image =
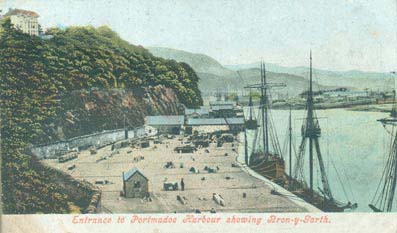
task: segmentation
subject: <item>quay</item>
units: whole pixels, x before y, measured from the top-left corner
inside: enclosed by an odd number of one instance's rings
[[[89,150],[80,151],[78,158],[61,163],[55,159],[49,159],[41,160],[44,164],[63,171],[80,180],[84,180],[96,185],[102,190],[101,211],[105,213],[181,213],[230,212],[255,213],[262,212],[315,212],[320,211],[277,185],[255,173],[242,163],[238,153],[243,149],[238,135],[234,142],[226,142],[219,148],[216,143],[210,143],[209,147],[199,148],[191,153],[178,153],[173,149],[186,144],[187,138],[181,135],[170,137],[162,137],[149,140],[149,146],[144,148],[137,146],[129,146],[112,151],[112,145],[104,147],[91,154]],[[123,173],[136,168],[148,179],[150,198],[127,198],[122,195],[123,187]],[[179,183],[183,177],[184,183],[184,192],[180,189],[173,191],[164,191],[164,183]],[[224,201],[223,206],[215,200],[214,195],[220,196]],[[270,193],[276,189],[278,195]]]

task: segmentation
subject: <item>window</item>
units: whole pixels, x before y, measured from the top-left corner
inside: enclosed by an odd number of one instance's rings
[[[134,181],[134,188],[141,188],[141,186],[140,181]]]

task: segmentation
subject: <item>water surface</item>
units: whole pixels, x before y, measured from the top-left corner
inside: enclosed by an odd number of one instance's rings
[[[356,211],[365,212],[371,212],[368,206],[372,199],[380,179],[387,158],[391,137],[382,125],[376,120],[388,116],[388,113],[374,112],[364,112],[352,111],[344,109],[333,109],[329,110],[320,110],[316,111],[322,131],[320,142],[321,150],[333,196],[338,200],[342,202],[350,201],[359,203]],[[273,110],[271,114],[279,140],[286,162],[286,171],[289,172],[288,153],[288,125],[289,111],[285,110]],[[303,110],[292,110],[292,117],[293,135],[296,151],[298,149],[302,139],[300,133],[303,118],[305,117]],[[315,157],[314,184],[315,189],[321,186],[320,174],[317,160]],[[308,181],[308,151],[306,151],[305,160],[305,176]],[[393,207],[393,211],[397,211],[397,202],[395,199]],[[248,136],[249,144],[252,140],[253,134],[250,132]],[[293,164],[295,160],[293,154]]]

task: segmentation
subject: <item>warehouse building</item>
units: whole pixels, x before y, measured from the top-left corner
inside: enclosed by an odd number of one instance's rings
[[[208,118],[210,113],[209,109],[202,106],[198,109],[192,109],[186,108],[185,111],[185,117],[190,118]]]
[[[210,132],[222,130],[228,130],[236,132],[240,131],[244,129],[244,118],[236,117],[234,118],[208,118],[198,119],[192,118],[187,120],[186,125],[187,128],[191,128],[191,132],[197,131],[202,132]]]
[[[236,102],[234,101],[221,101],[217,100],[219,101],[210,101],[209,104],[211,108],[217,106],[225,106],[234,107],[236,106]]]
[[[156,128],[158,132],[158,134],[174,134],[179,135],[185,120],[184,116],[149,116],[145,118],[146,125]]]

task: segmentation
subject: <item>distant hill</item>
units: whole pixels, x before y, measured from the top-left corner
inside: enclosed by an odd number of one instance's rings
[[[392,84],[391,80],[391,76],[389,73],[373,72],[367,72],[354,70],[346,71],[332,71],[313,68],[313,76],[314,80],[318,81],[321,85],[330,86],[342,86],[360,89],[369,88],[375,90],[379,89],[383,90],[388,88]],[[288,67],[282,66],[275,64],[270,63],[266,63],[266,69],[269,71],[279,73],[285,73],[304,77],[308,77],[309,72],[309,68],[304,66],[294,67]],[[255,63],[247,64],[225,65],[226,68],[237,71],[238,70],[248,69],[257,67],[261,66],[259,62]]]
[[[266,75],[268,83],[282,83],[287,85],[283,89],[277,88],[271,92],[276,93],[292,96],[298,95],[307,89],[309,83],[307,79],[301,76],[285,73],[278,73],[266,71]],[[260,68],[251,68],[249,69],[239,70],[240,75],[245,83],[251,84],[260,82]],[[325,86],[321,85],[314,81],[313,84],[315,90],[325,89],[329,89],[335,86]]]
[[[260,63],[229,65],[223,65],[209,56],[201,54],[197,54],[175,49],[155,47],[148,48],[153,55],[186,63],[192,67],[200,78],[199,85],[200,90],[204,93],[227,88],[228,90],[241,89],[245,85],[259,81],[260,70],[259,72]],[[317,87],[321,89],[326,89],[338,87],[346,87],[354,89],[363,89],[368,88],[374,90],[389,90],[392,86],[392,81],[390,73],[354,71],[332,71],[314,68],[313,71],[313,79]],[[291,95],[299,93],[307,87],[309,68],[304,66],[296,67],[288,67],[266,62],[266,70],[270,81],[284,82],[288,86],[279,93]]]
[[[219,76],[226,77],[230,77],[232,78],[237,76],[236,72],[226,68],[213,58],[203,54],[199,54],[187,52],[186,51],[168,48],[158,47],[146,47],[154,56],[161,57],[167,59],[171,59],[189,64],[197,73],[207,73]]]
[[[238,90],[242,90],[244,86],[251,84],[260,83],[260,68],[251,68],[253,69],[240,70],[239,73],[241,78],[230,78],[226,80],[224,77],[218,76],[213,74],[205,73],[198,73],[198,75],[201,79],[199,83],[199,87],[203,93],[210,91],[214,92],[218,90],[222,91],[226,90],[231,91]],[[280,89],[280,87],[272,92],[285,95],[294,96],[299,94],[306,90],[308,86],[308,80],[300,76],[283,73],[266,72],[268,82],[277,83],[282,83],[286,84],[286,87]],[[314,82],[314,89],[328,89],[333,87],[320,85],[316,82]]]
[[[259,64],[253,64],[249,67],[242,65],[241,69],[230,69],[224,66],[214,59],[206,55],[192,53],[180,50],[158,47],[148,47],[148,49],[153,55],[167,59],[173,59],[179,62],[184,62],[190,65],[196,72],[200,78],[199,85],[200,90],[204,93],[227,89],[230,90],[242,90],[246,85],[260,82],[260,78]],[[280,72],[275,71],[271,72],[266,72],[270,82],[282,82],[286,84],[286,88],[279,90],[280,93],[291,95],[295,95],[300,93],[307,87],[307,79],[299,75],[291,74],[284,72],[280,68]]]

